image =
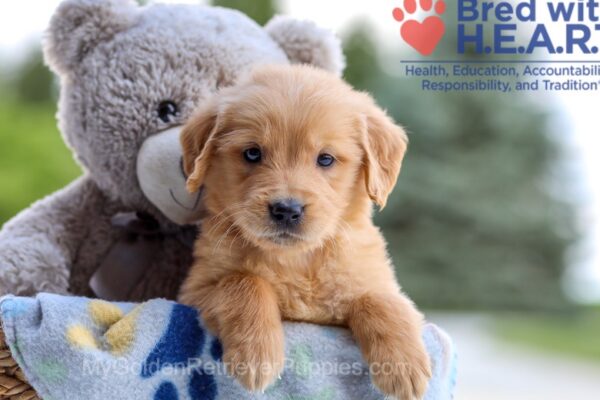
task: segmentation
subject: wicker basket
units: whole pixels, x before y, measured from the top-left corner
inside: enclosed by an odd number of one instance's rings
[[[14,359],[6,343],[4,333],[0,327],[0,399],[13,400],[38,400],[40,398],[35,391],[29,384],[22,371]]]

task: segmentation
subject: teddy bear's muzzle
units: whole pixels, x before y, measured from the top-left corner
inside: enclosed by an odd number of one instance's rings
[[[177,126],[151,136],[144,142],[139,152],[137,160],[137,174],[141,189],[150,202],[156,206],[165,216],[174,222],[181,225],[194,223],[202,216],[203,210],[201,191],[190,194],[185,188],[186,177],[181,165],[182,153],[179,138],[181,127]]]

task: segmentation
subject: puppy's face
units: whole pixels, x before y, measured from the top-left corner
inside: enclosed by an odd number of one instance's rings
[[[246,240],[266,250],[286,249],[305,250],[322,245],[324,241],[347,228],[347,219],[354,213],[368,213],[369,196],[382,207],[395,182],[406,145],[404,133],[364,94],[355,92],[340,80],[324,72],[307,67],[263,67],[239,85],[222,91],[213,101],[192,118],[182,133],[182,144],[184,152],[184,168],[189,175],[188,190],[194,191],[204,184],[206,207],[225,227],[236,227]]]

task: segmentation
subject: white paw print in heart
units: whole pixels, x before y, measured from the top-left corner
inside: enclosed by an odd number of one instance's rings
[[[402,24],[401,26],[400,33],[404,41],[420,53],[425,56],[431,55],[444,35],[445,31],[445,24],[440,16],[444,14],[446,10],[446,3],[442,0],[436,1],[434,6],[434,0],[419,0],[418,5],[416,0],[404,0],[402,8],[398,7],[394,8],[393,13],[394,19]],[[426,12],[433,12],[437,15],[430,15],[420,22],[412,17],[419,8]]]

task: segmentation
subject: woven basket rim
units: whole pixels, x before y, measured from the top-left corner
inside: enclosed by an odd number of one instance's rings
[[[4,399],[9,400],[41,400],[33,387],[29,383],[22,370],[14,358],[6,341],[2,327],[0,325],[0,400]]]

